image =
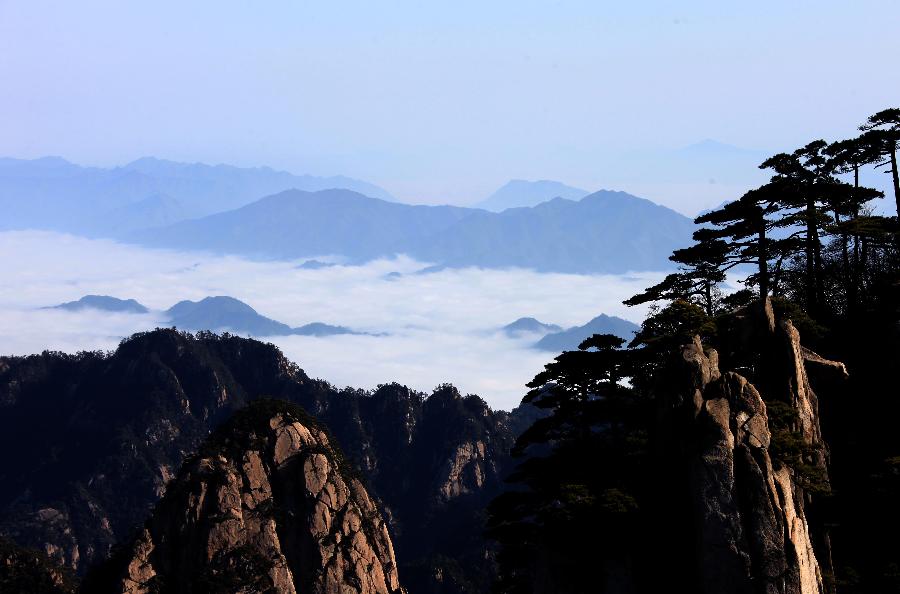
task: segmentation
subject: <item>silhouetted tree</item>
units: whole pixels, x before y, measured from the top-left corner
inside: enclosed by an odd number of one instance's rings
[[[845,291],[848,309],[853,308],[858,302],[862,279],[862,271],[867,263],[861,261],[859,225],[858,220],[865,204],[872,199],[884,196],[881,192],[861,187],[859,177],[862,166],[878,162],[880,155],[870,144],[860,137],[832,143],[823,150],[830,157],[829,167],[836,174],[853,174],[853,191],[846,193],[832,204],[836,227],[841,236],[841,244],[845,283]],[[848,239],[853,236],[852,262],[849,254]]]
[[[781,153],[766,160],[760,167],[766,169],[771,169],[776,173],[772,180],[783,190],[779,199],[779,225],[783,227],[802,225],[802,232],[793,235],[802,238],[805,256],[806,307],[812,312],[820,311],[824,290],[824,280],[822,276],[822,237],[830,220],[825,208],[825,199],[835,181],[828,166],[828,155],[824,152],[828,144],[823,140],[816,140],[789,154]]]
[[[699,300],[709,316],[715,312],[718,293],[718,285],[726,280],[726,271],[740,263],[729,257],[729,248],[727,243],[720,239],[704,239],[703,235],[695,233],[694,237],[699,240],[693,246],[675,251],[669,259],[680,264],[679,271],[668,275],[659,283],[623,302],[630,306],[656,301],[682,299],[690,301]]]
[[[513,454],[524,459],[509,479],[520,488],[501,495],[490,505],[489,534],[502,545],[499,557],[500,577],[496,591],[521,593],[544,592],[606,592],[605,584],[627,569],[632,548],[628,543],[635,540],[633,516],[639,512],[635,490],[646,445],[645,412],[635,391],[623,381],[629,376],[629,352],[620,348],[624,341],[612,335],[595,335],[582,343],[578,351],[563,352],[529,383],[530,390],[524,400],[551,413],[537,421],[518,438]]]
[[[866,123],[859,128],[867,132],[862,137],[868,144],[871,150],[878,152],[884,159],[883,164],[889,166],[893,187],[897,216],[900,217],[900,175],[898,171],[897,151],[900,144],[900,108],[889,108],[881,111],[869,117]]]
[[[726,204],[720,208],[700,216],[696,220],[697,224],[711,223],[717,227],[700,229],[693,235],[699,242],[709,242],[717,240],[726,240],[729,251],[727,257],[730,266],[744,263],[756,265],[758,271],[747,280],[759,287],[759,295],[764,296],[769,293],[771,282],[770,261],[778,258],[793,245],[794,236],[771,238],[771,230],[786,225],[783,220],[770,217],[780,210],[781,200],[793,189],[790,184],[780,179],[746,192],[740,199]]]

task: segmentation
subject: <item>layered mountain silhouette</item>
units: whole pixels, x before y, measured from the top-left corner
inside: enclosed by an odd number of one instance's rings
[[[221,330],[226,329],[234,333],[261,336],[297,335],[324,336],[343,334],[361,334],[345,327],[326,324],[317,322],[294,328],[261,315],[249,305],[232,297],[225,296],[205,297],[197,302],[186,300],[180,302],[165,311],[174,327],[187,330]]]
[[[241,335],[268,336],[300,335],[321,337],[343,334],[365,334],[346,327],[315,322],[298,327],[293,327],[262,315],[246,303],[229,296],[211,296],[198,301],[182,300],[163,312],[171,325],[183,330],[198,331],[227,331]],[[74,311],[89,309],[113,312],[138,313],[149,313],[149,309],[133,299],[125,300],[103,295],[88,295],[76,301],[69,302],[47,308]]]
[[[77,300],[63,303],[46,309],[61,309],[71,311],[78,311],[86,309],[93,309],[110,312],[141,313],[148,313],[149,309],[133,299],[121,299],[104,295],[87,295]]]
[[[555,324],[550,324],[544,323],[532,317],[522,317],[503,327],[502,329],[508,336],[515,337],[532,334],[547,334],[562,331],[562,327]]]
[[[580,343],[595,334],[611,334],[619,337],[629,342],[641,327],[631,322],[618,317],[601,314],[583,325],[569,328],[561,331],[547,334],[538,341],[534,346],[539,349],[557,353],[565,351],[577,350]]]
[[[588,195],[588,191],[566,185],[557,181],[547,180],[529,181],[516,179],[510,181],[496,191],[489,197],[474,206],[494,212],[500,212],[509,208],[520,207],[532,207],[557,197],[573,200],[578,200]]]
[[[402,254],[446,267],[527,268],[545,272],[590,273],[620,273],[632,270],[658,270],[670,268],[669,253],[690,240],[694,223],[679,213],[623,192],[599,191],[578,201],[557,198],[530,208],[512,208],[500,213],[448,206],[404,205],[371,198],[348,190],[326,190],[314,193],[292,190],[270,196],[236,210],[136,233],[130,239],[144,245],[184,249],[198,249],[266,258],[299,259],[325,254],[339,255],[357,263]]]
[[[189,217],[197,217],[237,208],[267,195],[292,188],[314,191],[330,188],[345,188],[388,200],[394,199],[385,190],[369,183],[341,176],[325,177],[292,174],[267,168],[241,168],[225,165],[188,164],[146,157],[116,168],[81,167],[57,156],[31,160],[0,158],[0,208],[3,212],[0,229],[45,229],[97,236],[116,237],[140,228],[164,225]]]

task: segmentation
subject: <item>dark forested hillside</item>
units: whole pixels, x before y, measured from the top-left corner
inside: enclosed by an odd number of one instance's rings
[[[162,329],[127,339],[115,353],[45,354],[0,359],[0,451],[17,452],[0,468],[0,531],[20,543],[46,552],[52,559],[80,572],[106,557],[114,544],[125,540],[141,524],[183,462],[212,430],[249,403],[261,397],[279,398],[299,405],[326,424],[381,506],[392,532],[405,584],[419,592],[486,591],[492,572],[482,534],[482,511],[488,499],[498,492],[515,426],[508,413],[491,411],[479,397],[462,395],[445,385],[429,397],[392,383],[373,392],[337,391],[323,381],[310,379],[273,346],[232,336],[192,335]],[[438,586],[435,575],[445,576]]]

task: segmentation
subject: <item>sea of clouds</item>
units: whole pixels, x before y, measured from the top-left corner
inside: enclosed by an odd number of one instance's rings
[[[485,270],[472,268],[417,274],[427,264],[401,257],[360,266],[335,266],[314,270],[297,268],[299,262],[261,262],[235,257],[151,249],[48,232],[20,231],[0,233],[0,256],[5,264],[4,280],[0,287],[0,355],[21,355],[46,351],[112,350],[124,336],[168,324],[162,311],[180,300],[227,294],[250,304],[258,313],[293,326],[322,321],[381,336],[342,335],[322,338],[302,336],[259,337],[276,344],[309,374],[340,386],[371,388],[394,380],[426,393],[442,382],[454,383],[463,393],[479,394],[494,408],[509,409],[519,404],[526,384],[554,355],[530,348],[537,337],[508,338],[499,328],[526,315],[563,326],[581,325],[602,312],[640,322],[647,310],[623,306],[621,301],[660,279],[662,273],[638,273],[621,276],[601,275],[543,274],[525,270]],[[116,314],[94,311],[70,312],[40,308],[78,299],[88,293],[135,299],[155,311],[147,314]]]

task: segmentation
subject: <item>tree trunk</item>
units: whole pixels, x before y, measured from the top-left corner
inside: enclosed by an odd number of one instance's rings
[[[900,218],[900,175],[898,175],[897,146],[895,142],[891,144],[890,155],[891,170],[893,181],[893,187],[898,218]]]
[[[868,268],[869,264],[868,251],[868,239],[864,234],[861,239],[861,262],[862,260],[861,269],[861,288],[867,293],[867,289],[870,285],[868,277]]]
[[[851,279],[851,285],[853,292],[855,309],[855,302],[859,297],[861,286],[860,255],[859,234],[853,233],[853,267]],[[859,185],[859,165],[854,165],[854,186],[858,191]],[[853,216],[856,221],[859,217],[859,208],[858,203],[854,202]]]
[[[705,293],[706,311],[708,316],[713,316],[712,295],[712,283],[707,281],[705,284]]]
[[[805,215],[806,231],[806,243],[805,247],[806,267],[806,285],[805,289],[806,295],[806,306],[809,313],[814,316],[817,312],[817,300],[815,270],[816,272],[814,243],[817,239],[814,210],[815,212],[815,203],[811,191],[807,197],[806,211]]]
[[[842,229],[841,234],[842,264],[842,280],[844,288],[844,295],[846,302],[845,312],[849,312],[855,308],[855,293],[852,279],[851,278],[849,254],[849,241],[847,231]],[[840,229],[841,221],[838,211],[834,211],[834,217],[835,223]]]
[[[758,262],[760,298],[763,300],[768,296],[769,286],[768,270],[767,266],[768,260],[767,254],[765,220],[763,217],[759,223],[758,238],[759,245],[758,250]]]

